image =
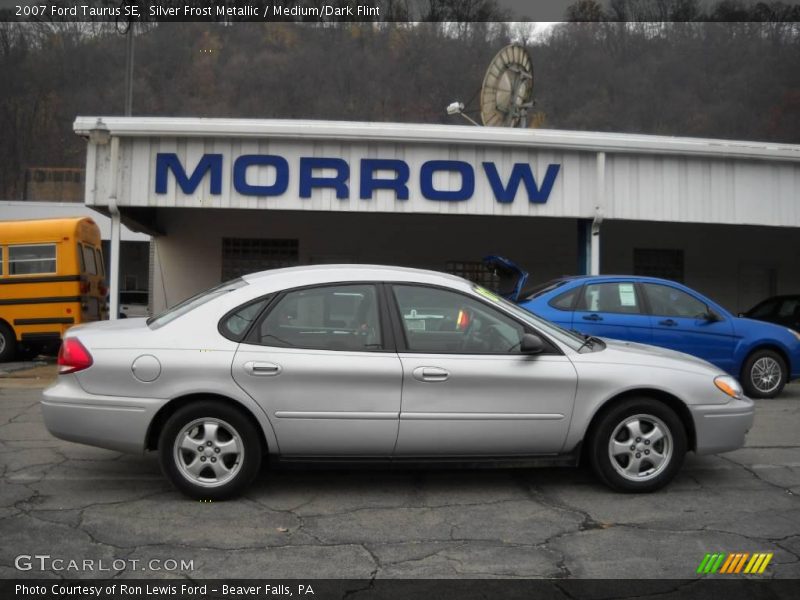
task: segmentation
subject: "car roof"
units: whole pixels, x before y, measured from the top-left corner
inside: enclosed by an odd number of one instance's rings
[[[282,268],[263,271],[246,275],[242,278],[249,283],[266,283],[272,279],[291,279],[294,284],[309,284],[333,281],[396,281],[422,283],[440,283],[452,286],[462,287],[472,285],[466,280],[457,276],[430,270],[396,266],[363,264],[324,264]]]
[[[626,279],[634,281],[659,283],[676,284],[682,286],[685,284],[667,279],[648,276],[617,274],[603,274],[601,275],[589,275],[563,276],[555,279],[559,280],[580,281],[587,281],[613,279]]]

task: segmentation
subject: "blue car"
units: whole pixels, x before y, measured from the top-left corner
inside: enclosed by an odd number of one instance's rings
[[[771,398],[778,395],[789,380],[800,378],[800,333],[787,327],[735,316],[710,299],[687,287],[675,282],[658,278],[637,276],[577,276],[559,278],[537,286],[522,289],[509,283],[505,285],[506,296],[534,314],[586,335],[624,340],[665,347],[702,358],[738,378],[748,395],[753,398]],[[506,259],[488,256],[485,262],[507,282],[528,274]]]

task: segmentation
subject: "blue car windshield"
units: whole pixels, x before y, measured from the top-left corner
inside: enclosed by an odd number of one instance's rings
[[[567,345],[576,352],[585,346],[586,338],[574,332],[564,329],[557,325],[533,314],[521,308],[517,305],[478,285],[473,286],[474,291],[486,299],[510,312],[519,318],[541,330],[548,335]]]

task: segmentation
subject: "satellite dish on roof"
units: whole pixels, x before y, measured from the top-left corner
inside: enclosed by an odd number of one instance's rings
[[[486,72],[480,94],[480,110],[482,122],[486,126],[527,127],[529,110],[533,105],[532,95],[533,89],[533,71],[531,58],[525,48],[517,44],[511,44],[500,50],[492,60]]]

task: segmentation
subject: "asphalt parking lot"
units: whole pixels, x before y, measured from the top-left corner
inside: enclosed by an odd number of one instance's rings
[[[688,458],[678,478],[665,490],[648,496],[611,493],[583,469],[425,470],[266,470],[244,499],[220,503],[201,503],[188,500],[173,490],[161,475],[155,458],[130,456],[55,440],[43,427],[38,401],[54,369],[50,364],[0,377],[0,577],[282,577],[357,578],[488,577],[691,578],[706,552],[774,552],[764,577],[800,578],[800,385],[790,385],[780,399],[758,402],[756,422],[745,449],[719,456]],[[39,554],[65,561],[20,571],[15,566],[16,556]],[[94,560],[92,569],[71,570],[68,561]]]

